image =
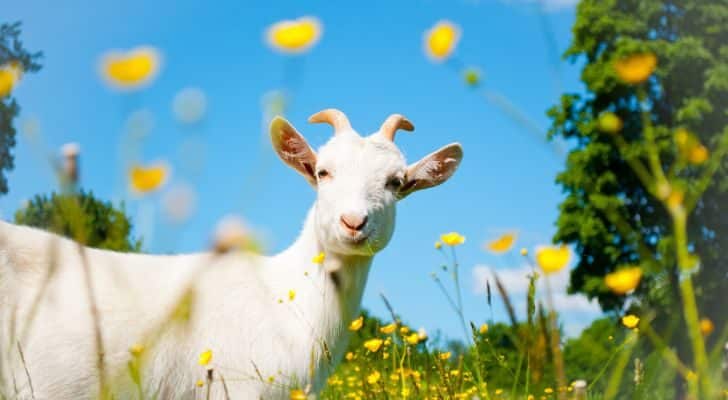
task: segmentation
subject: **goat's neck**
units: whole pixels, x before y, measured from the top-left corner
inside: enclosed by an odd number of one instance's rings
[[[308,213],[303,229],[298,239],[287,249],[285,253],[294,254],[298,257],[303,257],[304,262],[311,263],[312,258],[322,252],[325,256],[321,269],[322,273],[318,274],[320,283],[328,293],[335,293],[336,304],[343,323],[347,322],[359,312],[362,297],[373,256],[347,255],[333,251],[322,244],[318,237],[315,224],[316,205],[314,205]]]

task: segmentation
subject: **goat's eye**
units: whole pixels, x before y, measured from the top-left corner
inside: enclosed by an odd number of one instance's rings
[[[403,182],[401,178],[397,177],[392,177],[387,181],[386,185],[389,189],[394,190],[398,190],[403,184]]]
[[[322,170],[324,169],[317,171],[317,175],[318,179],[323,179],[329,176],[329,172],[326,170]]]

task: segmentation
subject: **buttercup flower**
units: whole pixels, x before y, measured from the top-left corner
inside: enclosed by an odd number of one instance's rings
[[[266,35],[268,44],[276,50],[284,53],[293,54],[301,53],[305,52],[314,46],[320,38],[322,33],[322,27],[318,19],[311,17],[303,17],[295,20],[286,20],[275,23],[268,28]]]
[[[351,361],[354,357],[354,354],[351,352],[347,352],[345,356],[345,358],[347,361]]]
[[[145,348],[142,344],[137,343],[132,345],[129,349],[130,354],[131,354],[135,357],[139,357],[143,352]]]
[[[22,71],[19,63],[10,63],[0,66],[0,98],[2,98],[9,95],[12,91],[20,79],[22,75]]]
[[[714,325],[712,321],[710,319],[706,318],[702,318],[700,321],[699,325],[701,333],[705,336],[707,336],[712,333],[714,329]]]
[[[161,56],[159,51],[152,47],[145,46],[143,47],[138,47],[128,51],[111,51],[102,56],[100,68],[100,72],[105,81],[111,86],[115,88],[129,90],[137,89],[147,85],[157,76],[161,63]]]
[[[492,241],[488,242],[485,247],[490,251],[497,254],[504,253],[508,251],[512,248],[515,243],[517,236],[516,232],[510,232],[506,233]]]
[[[290,391],[290,400],[306,400],[306,394],[303,390],[299,389],[294,389]]]
[[[408,344],[415,345],[419,343],[419,334],[416,332],[414,332],[410,334],[406,336],[405,335],[405,340]]]
[[[456,25],[449,21],[443,20],[438,22],[429,30],[424,34],[424,50],[427,56],[434,61],[439,62],[446,60],[452,54],[456,47],[460,37],[460,28]]]
[[[632,314],[628,314],[628,315],[622,317],[621,321],[624,326],[630,329],[635,328],[638,324],[640,320],[640,318]]]
[[[204,385],[204,381],[200,379],[199,378],[196,382],[196,386],[199,387],[203,387]]]
[[[568,265],[571,255],[569,248],[563,245],[559,246],[541,246],[536,249],[536,255],[535,253],[536,262],[545,274],[551,274],[559,271]]]
[[[370,384],[375,384],[380,380],[381,374],[377,371],[375,369],[375,371],[368,375],[367,378],[367,382]]]
[[[135,193],[144,194],[152,192],[160,188],[167,180],[169,173],[169,168],[166,163],[160,162],[152,165],[146,166],[133,165],[129,171],[129,180],[131,188]]]
[[[440,238],[443,243],[447,245],[452,247],[460,245],[464,243],[465,241],[465,237],[456,232],[451,232],[449,233],[443,234]]]
[[[352,331],[357,331],[362,328],[364,319],[363,316],[361,316],[351,322],[349,326],[349,330]]]
[[[293,301],[295,299],[296,295],[296,294],[295,290],[290,289],[288,293],[288,297],[289,301]]]
[[[598,121],[598,129],[606,133],[617,134],[623,128],[623,123],[621,119],[615,114],[611,112],[604,112],[599,116]]]
[[[699,140],[696,136],[684,128],[678,128],[675,132],[674,137],[678,152],[680,157],[695,165],[699,165],[705,162],[709,157],[709,151]]]
[[[632,267],[630,268],[624,268],[608,274],[605,277],[605,284],[611,291],[617,294],[622,295],[632,291],[638,286],[642,276],[642,270],[638,267]]]
[[[657,65],[657,57],[652,53],[638,53],[620,59],[615,62],[614,67],[618,77],[623,81],[629,84],[638,84],[647,80],[654,71]]]
[[[480,334],[486,334],[488,331],[489,327],[487,323],[483,323],[480,327],[479,330]]]
[[[202,366],[206,366],[211,362],[212,358],[212,350],[208,349],[203,352],[199,355],[198,363]]]
[[[436,241],[434,245],[435,249],[440,250],[442,246],[442,242],[438,241]]]
[[[371,352],[377,352],[383,344],[383,340],[376,338],[374,339],[370,339],[364,342],[364,347]]]
[[[321,252],[312,258],[312,262],[315,264],[321,264],[324,262],[325,258],[325,253],[323,252]]]
[[[386,325],[379,328],[380,332],[385,334],[389,334],[393,333],[396,329],[397,326],[396,323],[393,323]]]
[[[451,352],[444,352],[439,354],[439,359],[442,360],[448,360],[451,356]]]

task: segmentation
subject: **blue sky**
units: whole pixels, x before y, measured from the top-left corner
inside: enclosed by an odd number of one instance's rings
[[[544,130],[549,126],[544,111],[556,102],[560,90],[581,90],[578,67],[557,59],[568,44],[575,11],[569,0],[547,2],[547,13],[539,13],[535,2],[458,0],[369,1],[346,4],[330,1],[275,1],[253,4],[231,0],[214,3],[183,0],[104,2],[73,0],[58,6],[51,2],[28,0],[3,6],[4,21],[22,20],[25,46],[45,52],[43,71],[26,77],[15,93],[24,111],[16,124],[39,123],[42,144],[21,135],[15,150],[16,168],[9,176],[10,194],[0,198],[0,211],[6,220],[28,197],[57,187],[43,157],[66,142],[79,142],[82,148],[82,185],[104,199],[124,200],[146,242],[146,251],[159,253],[201,251],[207,248],[216,222],[227,214],[239,214],[262,234],[271,252],[281,250],[294,240],[315,194],[301,177],[277,160],[261,127],[263,95],[295,81],[287,116],[316,148],[330,136],[330,127],[306,125],[307,115],[329,106],[344,110],[360,133],[372,133],[391,112],[406,114],[418,128],[413,134],[399,134],[398,144],[411,162],[447,143],[459,140],[465,149],[464,163],[453,179],[441,187],[416,194],[400,204],[396,232],[391,244],[375,260],[363,305],[381,316],[387,315],[378,293],[386,293],[398,313],[414,326],[456,337],[460,334],[456,318],[430,277],[443,260],[432,247],[441,232],[459,231],[469,239],[457,250],[462,269],[466,317],[480,323],[491,317],[477,282],[489,268],[497,268],[514,295],[525,289],[525,267],[519,256],[496,257],[482,251],[482,242],[512,228],[520,232],[518,247],[550,242],[561,194],[554,182],[565,157],[484,98],[483,91],[466,87],[454,68],[431,63],[422,52],[422,33],[440,19],[449,19],[462,27],[463,35],[456,53],[457,61],[482,68],[484,88],[505,97]],[[187,181],[197,193],[197,208],[191,219],[181,226],[169,226],[160,218],[159,194],[139,201],[125,194],[119,150],[128,116],[139,109],[152,116],[153,124],[139,156],[144,161],[167,159],[174,169],[169,187]],[[119,93],[107,88],[97,73],[98,58],[107,50],[129,48],[146,44],[159,48],[165,59],[158,78],[147,89],[134,93]],[[309,15],[318,17],[324,25],[323,39],[307,54],[294,58],[273,52],[263,41],[265,28],[276,21]],[[207,95],[208,107],[204,122],[192,128],[176,123],[171,110],[172,98],[184,87],[198,87]],[[596,308],[584,300],[557,296],[557,306],[564,306],[566,331],[573,332],[594,317]],[[202,170],[191,171],[191,160],[201,160]],[[493,311],[497,321],[505,317],[499,304]],[[562,289],[565,276],[556,278],[555,286]]]

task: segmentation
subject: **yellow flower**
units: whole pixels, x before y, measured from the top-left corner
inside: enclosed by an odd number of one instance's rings
[[[464,70],[464,79],[466,84],[471,87],[475,87],[479,85],[481,78],[481,71],[477,68],[471,67]]]
[[[161,162],[145,167],[136,165],[131,167],[129,171],[129,179],[131,188],[134,192],[142,194],[154,191],[160,188],[167,180],[169,172],[168,166],[165,163]]]
[[[709,153],[706,147],[700,144],[691,149],[688,155],[688,161],[693,164],[698,165],[704,163],[709,158]]]
[[[364,347],[370,351],[373,352],[377,352],[383,344],[383,340],[376,338],[372,339],[370,339],[364,342]]]
[[[9,95],[12,91],[21,77],[22,71],[19,63],[8,63],[0,67],[0,98],[2,98]]]
[[[400,334],[405,335],[408,333],[409,333],[409,327],[405,326],[402,326],[400,329]]]
[[[323,252],[321,252],[312,258],[312,262],[315,264],[321,264],[324,262],[325,258],[325,253]]]
[[[415,345],[419,343],[419,335],[417,332],[413,332],[405,337],[405,340],[408,344]]]
[[[630,329],[635,328],[638,324],[640,320],[640,318],[632,314],[628,314],[628,315],[622,317],[621,321],[624,326]]]
[[[673,188],[673,189],[668,196],[666,200],[667,205],[671,210],[675,210],[681,207],[683,203],[684,197],[684,192],[679,189]]]
[[[571,254],[569,248],[563,245],[559,246],[541,246],[536,249],[536,262],[545,274],[555,273],[566,267],[570,260]]]
[[[497,254],[504,253],[510,250],[513,246],[516,240],[517,236],[516,232],[510,232],[505,234],[504,234],[496,239],[487,243],[485,248],[490,251]]]
[[[496,389],[495,391],[495,395],[501,395],[503,392],[503,390],[501,389]]]
[[[380,332],[384,334],[389,334],[393,333],[396,329],[397,325],[396,323],[393,323],[386,325],[379,328]]]
[[[427,56],[434,61],[439,62],[446,60],[452,53],[456,47],[460,37],[460,28],[456,25],[449,21],[443,20],[438,22],[429,30],[424,34],[424,50]]]
[[[699,325],[701,333],[705,336],[707,336],[712,333],[714,329],[714,325],[712,321],[710,319],[706,318],[702,318],[700,321]]]
[[[440,353],[439,355],[439,359],[442,360],[448,360],[451,356],[451,352],[447,351],[449,352]]]
[[[674,134],[674,138],[677,148],[680,157],[695,165],[699,165],[705,162],[709,157],[709,152],[706,147],[702,144],[696,136],[684,128],[677,128]]]
[[[290,400],[306,400],[306,395],[304,391],[300,389],[294,389],[290,391]]]
[[[544,393],[548,394],[552,394],[553,393],[553,389],[549,387],[548,387],[544,389]]]
[[[465,241],[465,237],[456,232],[448,232],[450,233],[442,234],[440,238],[443,243],[449,246],[457,246],[463,244]]]
[[[129,348],[129,352],[135,357],[139,357],[143,352],[145,348],[145,346],[141,344],[137,343],[135,344],[134,344]]]
[[[345,356],[345,358],[347,361],[351,361],[354,357],[354,354],[351,352],[347,352]]]
[[[293,54],[305,52],[315,45],[321,37],[322,31],[322,26],[318,19],[311,17],[304,17],[293,20],[287,20],[276,22],[267,29],[266,35],[268,44],[276,50],[284,53]]]
[[[652,53],[637,53],[620,59],[615,62],[614,67],[618,77],[623,81],[629,84],[638,84],[647,80],[654,71],[657,65],[657,57]]]
[[[631,267],[629,268],[624,268],[608,274],[605,277],[605,284],[611,291],[617,294],[622,295],[632,291],[638,286],[642,276],[642,270],[638,267]]]
[[[200,379],[196,381],[196,386],[199,387],[203,387],[204,385],[204,381]]]
[[[372,385],[377,383],[380,379],[381,375],[378,371],[375,371],[373,372],[367,376],[367,382]]]
[[[211,362],[213,354],[212,355],[212,350],[208,349],[207,349],[199,355],[199,357],[198,361],[199,365],[204,366],[208,365]]]
[[[480,335],[481,334],[486,334],[488,331],[489,327],[487,323],[483,323],[479,328]]]
[[[352,331],[357,331],[362,328],[364,319],[363,316],[361,316],[351,322],[349,326],[349,330]]]
[[[296,294],[295,290],[291,289],[288,293],[288,297],[289,301],[293,301],[295,298]]]
[[[272,375],[267,378],[268,383],[272,383],[271,384],[275,382],[275,376]]]
[[[150,83],[157,75],[161,62],[161,56],[158,50],[152,47],[138,47],[128,51],[111,51],[102,56],[101,65],[101,75],[111,86],[120,89],[135,89],[140,88]]]
[[[438,241],[436,241],[434,245],[435,249],[440,250],[442,246],[442,242]]]
[[[621,119],[615,114],[611,112],[604,112],[599,116],[598,121],[598,129],[606,133],[615,134],[619,132],[623,128],[623,123]]]

